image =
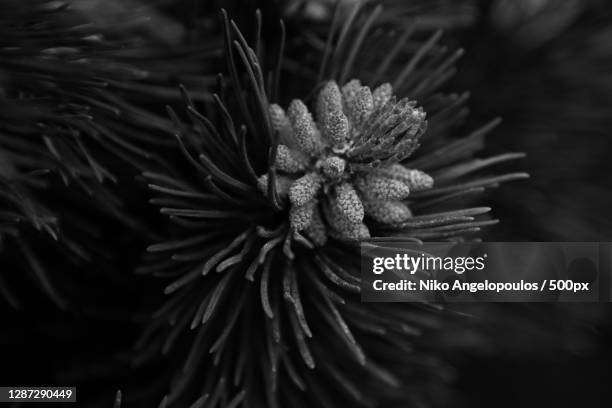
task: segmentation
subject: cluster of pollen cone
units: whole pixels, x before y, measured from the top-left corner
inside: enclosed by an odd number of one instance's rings
[[[418,146],[418,140],[426,128],[425,112],[412,101],[406,98],[398,100],[393,96],[391,84],[385,83],[373,90],[356,80],[352,80],[340,88],[335,81],[327,81],[317,96],[315,118],[301,99],[292,100],[286,112],[276,104],[270,105],[269,111],[273,127],[280,137],[274,164],[277,171],[276,188],[285,205],[289,205],[290,226],[295,232],[304,234],[316,245],[324,245],[328,236],[343,240],[357,240],[370,237],[369,225],[391,225],[400,224],[412,216],[407,200],[411,192],[427,189],[433,187],[433,178],[421,171],[407,168],[399,163],[412,154]],[[268,174],[259,177],[259,187],[264,193],[268,187]]]

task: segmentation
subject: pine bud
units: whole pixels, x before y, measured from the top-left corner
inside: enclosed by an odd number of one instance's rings
[[[288,116],[293,130],[293,134],[296,142],[301,151],[309,155],[316,155],[319,151],[321,146],[317,129],[311,114],[305,104],[300,99],[294,99],[291,103],[288,110]]]
[[[322,246],[326,244],[327,240],[327,230],[320,213],[318,206],[315,206],[312,215],[312,219],[310,225],[306,228],[305,232],[308,238],[317,246]]]
[[[300,206],[292,205],[290,211],[289,220],[290,218],[290,224],[293,230],[297,231],[301,231],[309,227],[311,223],[313,218],[313,214],[316,204],[316,200],[312,200]]]
[[[322,165],[322,169],[324,174],[328,177],[333,178],[337,178],[343,174],[346,166],[346,160],[336,156],[332,156],[325,159]]]
[[[373,201],[364,201],[364,206],[366,214],[373,219],[379,222],[387,224],[393,224],[405,221],[413,215],[410,210],[403,202],[397,201],[375,200]]]
[[[356,224],[343,223],[335,227],[333,231],[335,236],[341,240],[352,241],[356,241],[364,239],[370,238],[370,234],[368,228],[363,222]]]
[[[432,188],[434,184],[434,179],[424,172],[414,169],[409,169],[400,164],[394,164],[386,168],[381,170],[381,172],[388,176],[401,181],[407,184],[411,191],[420,191]]]
[[[344,217],[336,211],[333,210],[332,206],[324,206],[326,217],[332,229],[331,233],[338,238],[342,240],[348,240],[350,241],[368,238],[370,237],[369,231],[366,225],[362,222],[352,222]]]
[[[342,109],[342,95],[335,81],[329,81],[320,92],[317,101],[317,118],[319,122],[323,136],[331,143],[332,147],[340,148],[344,146],[349,137],[349,123],[347,118]]]
[[[290,126],[289,120],[287,117],[283,108],[276,104],[271,104],[268,109],[272,126],[274,130],[280,131]]]
[[[291,203],[295,206],[301,206],[314,199],[323,182],[321,176],[316,173],[309,173],[294,181],[289,190],[289,196]]]
[[[318,119],[323,117],[326,112],[342,110],[342,95],[338,86],[335,81],[328,81],[323,87],[319,93],[317,100],[317,109],[316,113]]]
[[[326,113],[322,121],[322,130],[324,135],[330,143],[333,148],[340,149],[344,147],[349,137],[349,122],[345,114],[340,110],[335,111],[330,111]]]
[[[337,186],[335,190],[336,195],[332,202],[331,211],[335,213],[340,217],[347,220],[352,224],[360,223],[364,217],[364,207],[356,191],[350,183],[342,183]]]
[[[275,166],[280,170],[289,173],[295,173],[304,170],[305,166],[299,157],[289,148],[285,145],[279,144],[277,148],[277,152],[275,162]]]
[[[357,80],[352,80],[345,85],[342,89],[342,93],[344,97],[344,102],[350,118],[356,125],[361,125],[373,111],[374,105],[373,97],[369,87],[361,86],[361,83]]]
[[[341,238],[350,241],[356,241],[365,239],[370,238],[370,233],[368,227],[363,223],[359,223],[359,224],[350,229],[346,229],[341,232]]]
[[[362,87],[361,82],[357,79],[353,79],[343,85],[341,92],[342,92],[342,96],[346,105],[351,105],[356,96],[358,89]]]
[[[391,98],[393,93],[391,83],[384,83],[375,89],[372,94],[373,99],[374,109],[380,108],[388,102]]]
[[[402,181],[376,174],[367,174],[367,175],[359,177],[355,180],[355,184],[362,194],[369,199],[380,200],[402,200],[409,196],[410,190],[407,184]]]

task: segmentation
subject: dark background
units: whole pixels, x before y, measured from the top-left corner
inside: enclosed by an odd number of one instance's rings
[[[612,143],[612,3],[605,1],[497,1],[469,2],[476,18],[468,25],[447,32],[447,43],[467,49],[450,88],[471,91],[469,127],[499,115],[505,122],[489,137],[488,151],[525,151],[528,157],[516,166],[531,174],[531,181],[509,184],[486,198],[502,223],[487,231],[484,240],[558,241],[608,241],[612,235],[612,190],[610,186]],[[449,355],[457,368],[458,402],[467,407],[583,407],[610,406],[609,382],[612,363],[612,308],[606,304],[582,305],[484,305],[472,312],[488,324],[482,333],[490,340],[490,348]],[[97,299],[86,293],[80,294],[92,308],[63,313],[38,295],[25,295],[25,302],[39,306],[17,311],[0,307],[0,383],[4,385],[37,384],[77,385],[79,398],[100,402],[91,406],[111,406],[114,391],[130,380],[130,373],[124,369],[127,356],[116,350],[129,350],[138,333],[135,324],[141,316],[122,319],[120,311],[125,307],[148,306],[138,293],[146,281],[131,276],[123,291],[115,291],[113,285],[96,289],[97,296],[106,296],[107,310],[96,309]],[[187,14],[186,1],[178,9],[169,2],[161,2],[160,10],[173,16]],[[138,260],[136,247],[131,258],[126,257],[124,266],[128,271]],[[451,338],[461,331],[450,328],[445,335]],[[73,273],[68,265],[61,272]]]

